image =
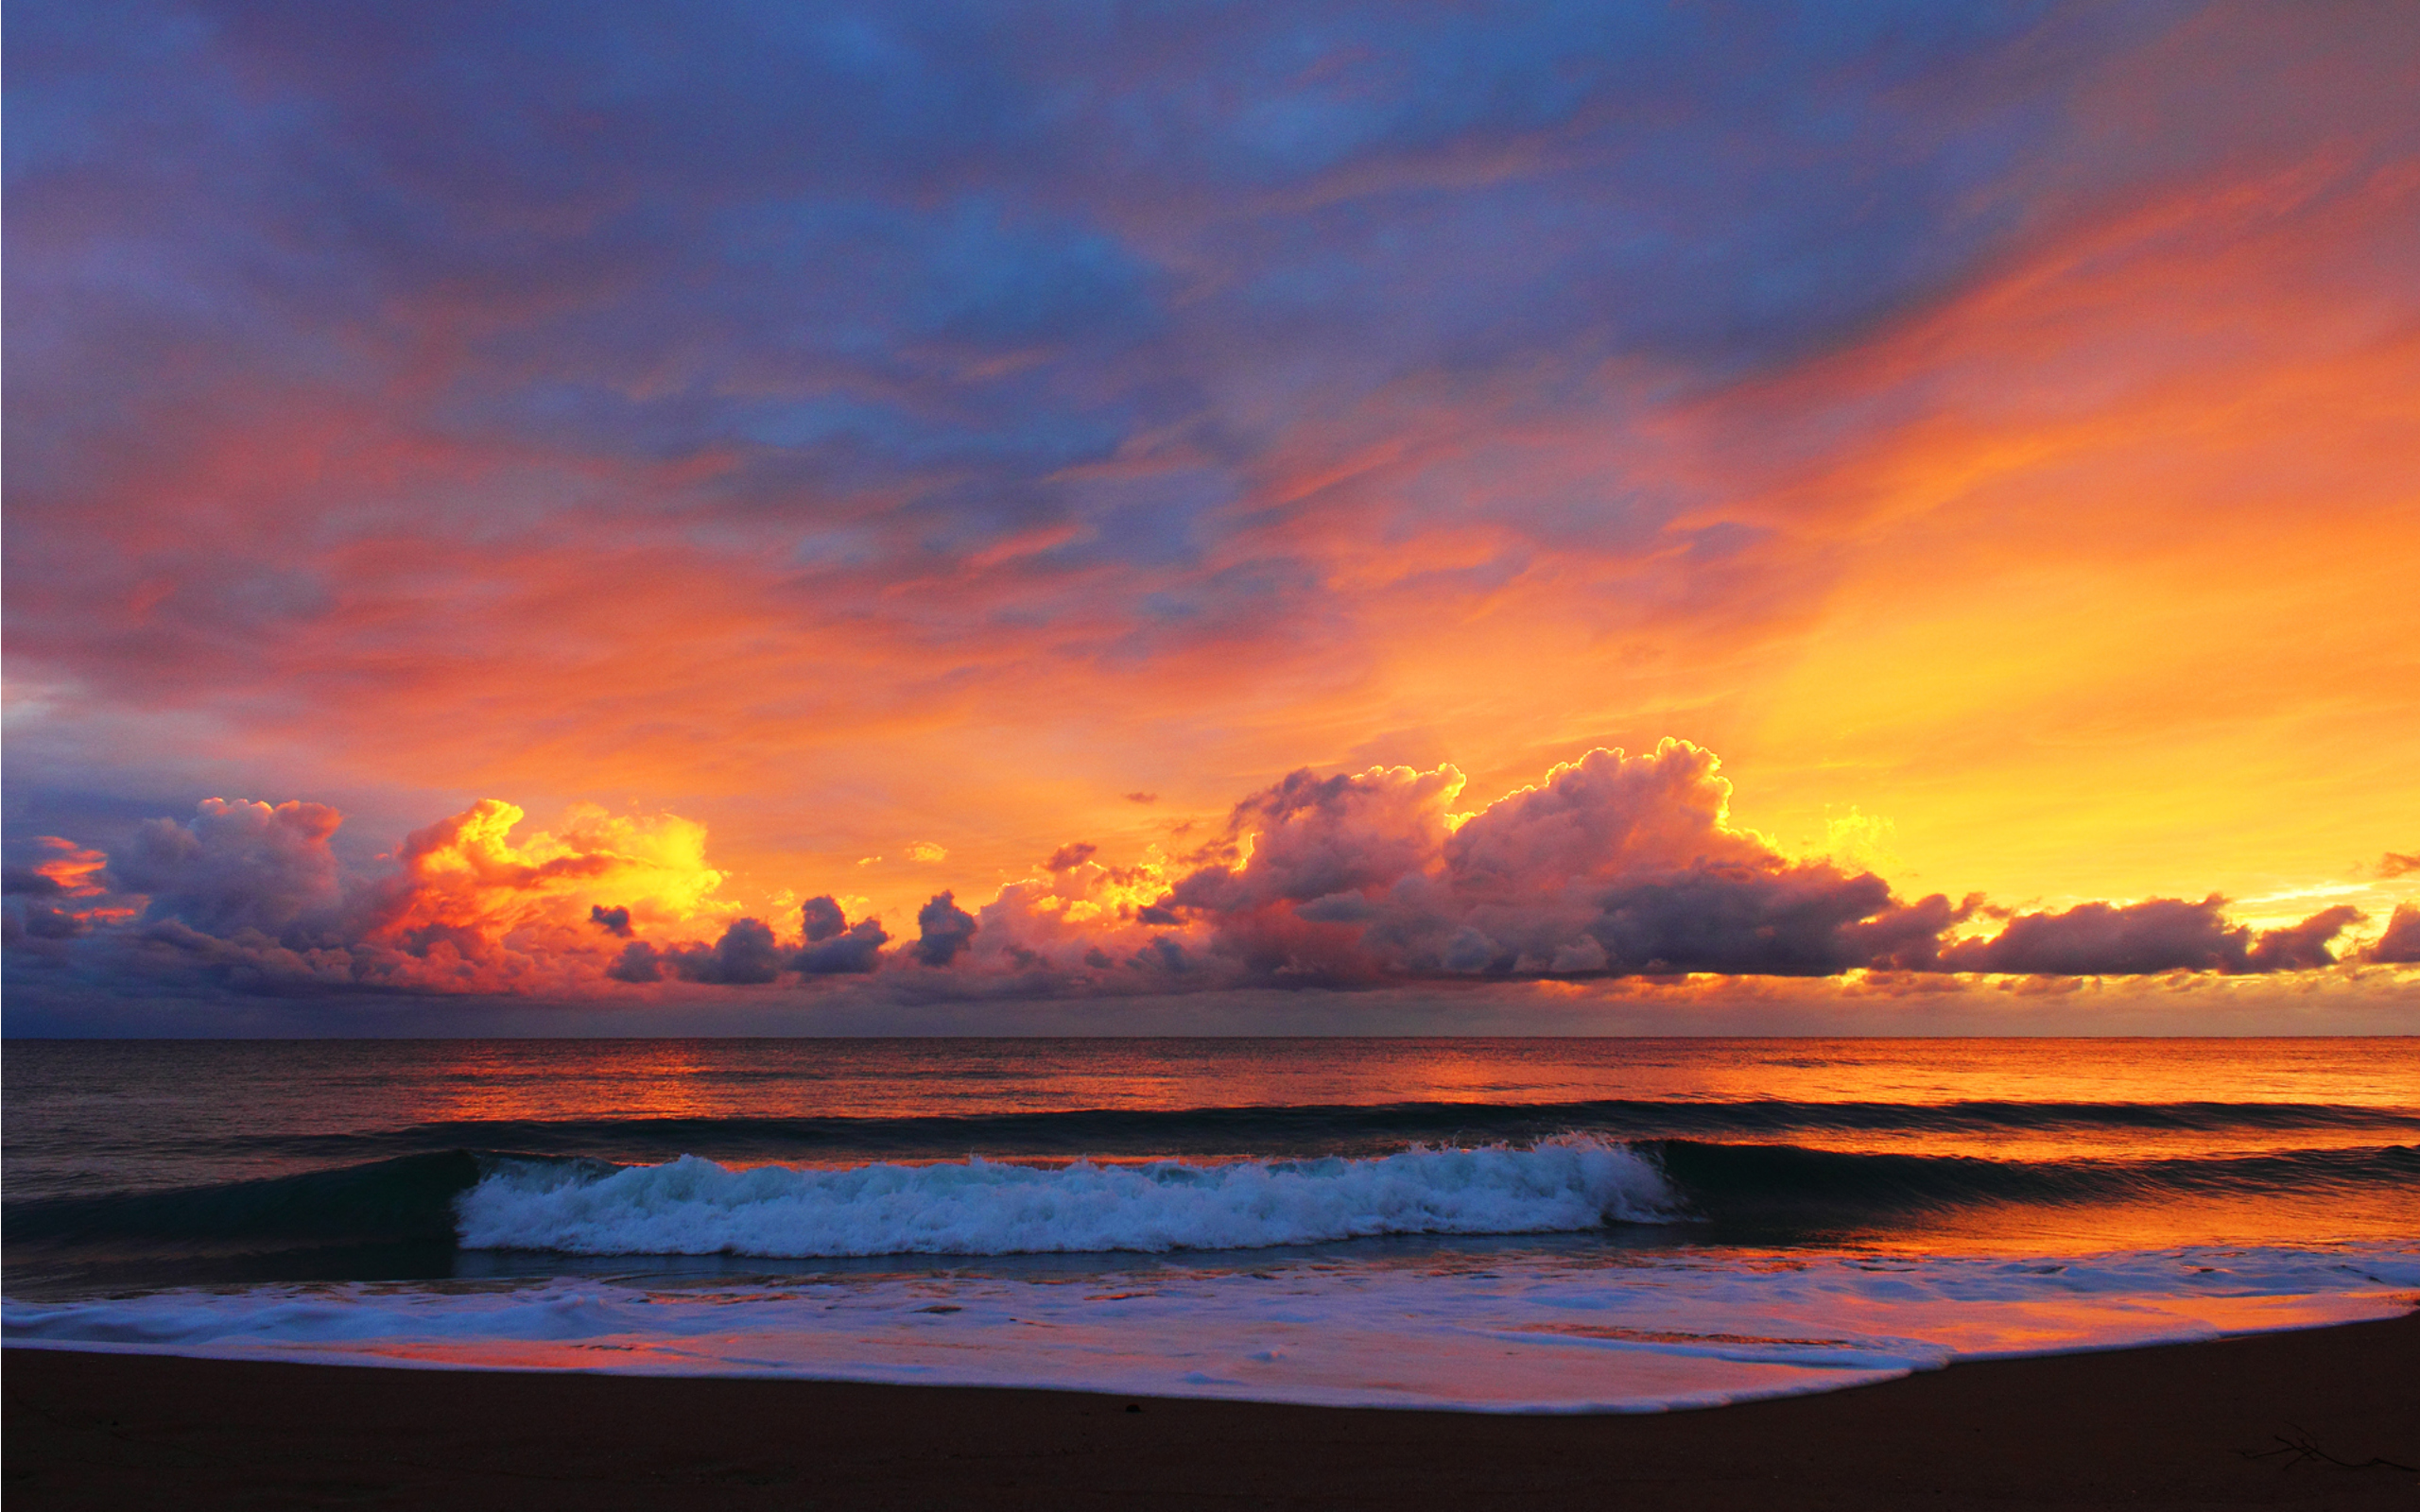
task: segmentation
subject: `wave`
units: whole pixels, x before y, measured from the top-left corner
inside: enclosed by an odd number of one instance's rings
[[[479,1155],[458,1149],[281,1177],[233,1181],[161,1192],[9,1201],[5,1208],[5,1231],[9,1246],[70,1246],[96,1252],[233,1254],[324,1246],[452,1243],[456,1236],[455,1199],[476,1184],[489,1167]]]
[[[1521,1104],[1427,1102],[1158,1109],[1097,1109],[896,1117],[687,1116],[558,1120],[452,1120],[371,1133],[236,1139],[229,1150],[316,1160],[352,1160],[468,1148],[641,1160],[695,1153],[724,1161],[960,1159],[970,1154],[1017,1158],[1369,1154],[1410,1144],[1526,1143],[1565,1133],[1588,1133],[1620,1141],[1773,1139],[1795,1133],[1902,1135],[2111,1134],[2227,1136],[2368,1133],[2382,1144],[2420,1141],[2420,1112],[2361,1106],[2219,1103],[2136,1104],[1969,1102],[1940,1104],[1595,1100]]]
[[[1911,1236],[1965,1212],[1991,1208],[2090,1209],[2216,1201],[2342,1235],[2394,1224],[2420,1190],[2420,1146],[2404,1143],[2179,1159],[2015,1160],[1679,1139],[1628,1142],[1570,1132],[1524,1143],[1433,1145],[1375,1155],[1034,1164],[967,1159],[920,1164],[875,1160],[819,1169],[717,1162],[692,1155],[657,1162],[618,1162],[537,1151],[453,1148],[286,1176],[157,1192],[8,1201],[4,1220],[13,1290],[27,1280],[139,1263],[232,1257],[244,1262],[227,1277],[371,1274],[274,1258],[379,1250],[386,1274],[441,1274],[461,1251],[537,1250],[587,1256],[701,1255],[813,1258],[896,1255],[997,1255],[1261,1247],[1385,1236],[1573,1233],[1615,1224],[1692,1225],[1670,1232],[1687,1242],[1784,1244],[1850,1232]]]
[[[1374,1159],[1105,1166],[1085,1162],[1051,1169],[975,1160],[920,1166],[882,1163],[832,1172],[770,1166],[738,1172],[694,1157],[597,1177],[550,1164],[508,1161],[458,1199],[465,1248],[540,1249],[584,1255],[739,1255],[780,1259],[916,1254],[985,1255],[1254,1248],[1389,1235],[1548,1233],[1598,1228],[1609,1221],[1661,1222],[1677,1214],[1677,1197],[1654,1164],[1621,1143],[1574,1136],[1525,1148],[1421,1149]]]
[[[2086,1159],[2036,1161],[1814,1149],[1784,1144],[1720,1144],[1674,1140],[1656,1146],[1659,1164],[1705,1213],[1735,1224],[1847,1228],[1919,1214],[1943,1214],[1987,1205],[2053,1208],[2204,1199],[2308,1202],[2337,1197],[2358,1205],[2396,1190],[2420,1193],[2420,1147],[2408,1145],[2306,1150],[2211,1158],[2130,1160]]]

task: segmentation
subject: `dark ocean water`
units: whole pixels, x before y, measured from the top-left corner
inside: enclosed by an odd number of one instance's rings
[[[799,1287],[847,1283],[859,1306],[885,1285],[966,1296],[919,1313],[979,1311],[977,1291],[1152,1275],[1218,1289],[1235,1275],[1311,1277],[1337,1319],[1404,1289],[1424,1308],[1469,1276],[1520,1280],[1512,1332],[1534,1335],[1620,1275],[1622,1306],[1666,1305],[1684,1278],[1698,1317],[1781,1328],[1789,1310],[1747,1279],[1777,1266],[1834,1266],[1855,1306],[1879,1307],[1876,1264],[1933,1266],[1932,1333],[1965,1316],[1943,1300],[1988,1272],[1993,1306],[2043,1309],[2060,1289],[2135,1312],[2182,1287],[2211,1320],[2213,1276],[2235,1276],[2270,1308],[2402,1285],[2420,1229],[2420,1040],[1220,1040],[8,1042],[5,1053],[5,1190],[0,1201],[12,1337],[198,1348],[239,1336],[266,1349],[394,1329],[399,1295],[452,1343],[382,1347],[437,1356],[569,1326],[499,1321],[465,1297],[602,1284],[613,1307],[644,1293],[657,1309],[613,1325],[663,1355],[664,1290],[760,1283],[781,1293],[746,1314],[797,1347]],[[1189,1339],[1239,1302],[1223,1292],[1162,1321]],[[912,1341],[868,1346],[860,1370],[904,1369]],[[1029,1346],[993,1345],[1010,1377],[1043,1369]],[[2062,1314],[2078,1342],[2106,1340],[2080,1302]],[[1915,1358],[1862,1344],[1841,1359]],[[2014,1276],[2041,1296],[1991,1291]]]

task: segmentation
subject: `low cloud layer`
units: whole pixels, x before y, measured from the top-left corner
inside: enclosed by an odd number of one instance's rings
[[[802,936],[796,946],[785,946],[767,924],[752,917],[735,919],[711,944],[697,942],[658,947],[643,940],[630,943],[604,974],[619,983],[641,984],[668,979],[721,985],[764,985],[777,980],[786,971],[807,976],[865,974],[879,967],[881,948],[890,937],[877,919],[869,917],[850,924],[837,901],[827,895],[809,900],[801,908]]]
[[[12,897],[4,917],[12,976],[68,977],[99,988],[183,987],[268,995],[323,992],[510,993],[578,991],[593,982],[615,936],[711,919],[721,875],[704,864],[704,829],[670,815],[631,819],[579,808],[561,830],[512,838],[523,811],[493,799],[408,834],[377,873],[348,872],[331,844],[342,816],[321,803],[209,800],[186,820],[151,819],[100,860],[65,933]]]
[[[1881,879],[1818,862],[1794,862],[1727,820],[1728,789],[1710,752],[1671,740],[1637,759],[1601,748],[1473,815],[1450,813],[1463,782],[1450,766],[1424,774],[1401,767],[1320,780],[1301,772],[1239,805],[1228,823],[1231,863],[1203,866],[1175,885],[1166,913],[1208,926],[1211,951],[1260,973],[1347,977],[1698,972],[1827,975],[1857,968],[1928,966],[1938,934],[1972,910],[1937,897],[1903,904]]]
[[[1068,841],[1036,870],[973,908],[944,889],[917,909],[908,936],[821,894],[769,922],[722,899],[701,828],[677,817],[622,818],[582,809],[559,830],[514,839],[522,811],[493,799],[408,835],[379,873],[348,873],[331,845],[341,816],[323,804],[205,801],[189,820],[150,820],[107,854],[55,836],[9,872],[5,918],[11,979],[131,990],[168,986],[263,996],[354,991],[595,996],[680,985],[754,989],[880,973],[923,996],[1152,992],[1260,986],[1337,987],[1519,978],[1839,977],[1910,982],[1963,973],[2050,978],[2198,973],[2242,975],[2420,963],[2420,906],[2398,906],[2380,937],[2356,954],[2340,943],[2365,917],[2344,904],[2267,931],[2230,921],[2220,895],[2017,912],[1940,893],[1906,900],[1876,872],[1790,854],[1729,817],[1730,786],[1711,751],[1671,739],[1638,756],[1601,747],[1495,801],[1463,811],[1461,773],[1397,766],[1325,776],[1300,770],[1235,804],[1223,826],[1193,852],[1109,866],[1092,841]]]
[[[2214,894],[2197,902],[2159,898],[2123,907],[2092,902],[2063,912],[2019,915],[1993,938],[1962,941],[1941,951],[1936,961],[1941,969],[2002,973],[2069,975],[2146,973],[2176,970],[2237,972],[2302,970],[2336,964],[2330,944],[2345,927],[2362,919],[2359,910],[2342,904],[2324,910],[2292,926],[2256,934],[2247,927],[2230,925],[2221,913],[2225,900]]]
[[[1957,933],[1986,914],[1981,897],[1901,899],[1879,875],[1787,856],[1764,837],[1729,822],[1729,788],[1711,751],[1669,739],[1647,755],[1599,749],[1474,814],[1450,813],[1462,782],[1450,766],[1427,774],[1398,767],[1321,780],[1304,771],[1236,806],[1217,858],[1180,879],[1152,917],[1207,931],[1206,950],[1255,975],[1351,979],[1462,975],[1730,974],[1829,976],[1850,971],[2078,975],[2296,970],[2335,965],[2330,943],[2360,915],[2342,906],[2263,935],[2225,921],[2221,898],[2086,904],[2063,912],[2016,915],[1985,938]]]

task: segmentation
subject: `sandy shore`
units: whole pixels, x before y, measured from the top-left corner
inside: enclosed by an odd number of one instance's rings
[[[48,1507],[275,1505],[781,1508],[1656,1508],[2306,1505],[2413,1508],[2420,1490],[2420,1314],[2390,1321],[2196,1345],[1967,1365],[1863,1389],[1695,1412],[1633,1417],[1524,1418],[1100,1397],[1075,1393],[787,1382],[403,1370],[9,1349],[0,1359],[6,1395],[5,1492],[11,1512]]]

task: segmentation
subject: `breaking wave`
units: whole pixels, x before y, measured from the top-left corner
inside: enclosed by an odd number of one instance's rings
[[[1676,1215],[1680,1200],[1657,1166],[1623,1143],[1580,1135],[1522,1148],[1416,1149],[1378,1158],[1028,1166],[975,1160],[926,1165],[875,1164],[826,1171],[770,1166],[738,1171],[695,1157],[604,1173],[557,1162],[504,1161],[457,1200],[464,1248],[539,1249],[587,1255],[735,1255],[771,1258],[855,1257],[901,1254],[985,1255],[1250,1248],[1404,1234],[1514,1234],[1579,1231],[1613,1221],[1659,1222]]]

